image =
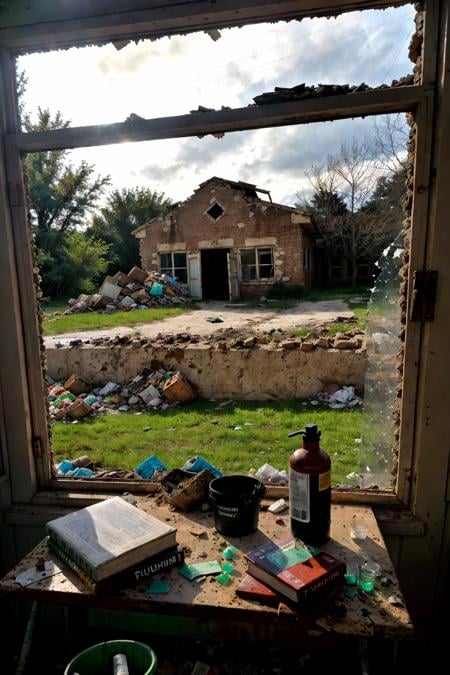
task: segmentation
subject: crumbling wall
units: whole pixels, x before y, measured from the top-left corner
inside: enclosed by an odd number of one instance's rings
[[[209,344],[181,345],[172,348],[162,345],[147,344],[138,348],[120,344],[104,347],[85,345],[68,349],[47,348],[48,373],[57,381],[65,380],[73,373],[78,373],[88,384],[104,384],[109,381],[124,383],[129,381],[155,360],[171,370],[180,370],[197,388],[202,397],[219,399],[234,398],[242,400],[277,400],[304,399],[315,395],[321,391],[327,383],[337,383],[341,385],[353,385],[362,391],[366,366],[366,350],[320,349],[308,352],[297,349],[275,349],[268,345],[262,345],[253,349],[228,349],[224,352]]]

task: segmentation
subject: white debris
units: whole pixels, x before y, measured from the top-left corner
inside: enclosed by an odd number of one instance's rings
[[[281,485],[286,485],[288,482],[288,476],[285,470],[280,471],[269,464],[265,463],[256,472],[254,477],[264,483],[267,483]]]
[[[340,389],[330,396],[329,401],[330,404],[341,403],[345,404],[354,399],[355,395],[355,388],[352,386],[345,386]]]
[[[150,403],[153,399],[159,398],[159,392],[157,388],[150,384],[149,386],[139,393],[140,398],[146,403]]]
[[[288,508],[288,504],[286,502],[283,498],[280,498],[280,499],[272,503],[268,508],[269,512],[277,514],[282,512]]]
[[[109,395],[116,391],[116,390],[120,389],[120,385],[116,383],[112,382],[108,382],[98,393],[99,395],[104,397]]]

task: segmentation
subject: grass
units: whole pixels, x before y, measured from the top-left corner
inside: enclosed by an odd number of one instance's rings
[[[311,301],[322,301],[338,299],[347,300],[353,298],[368,298],[370,294],[370,288],[366,285],[358,285],[354,287],[347,286],[315,288],[305,293],[304,300]]]
[[[188,305],[165,307],[156,307],[143,310],[125,311],[118,311],[110,314],[93,312],[85,313],[79,313],[45,319],[43,323],[43,329],[44,335],[54,335],[79,331],[89,331],[99,329],[146,324],[165,319],[171,317],[178,316],[186,312],[198,309],[198,305],[193,304]]]
[[[362,415],[360,410],[331,410],[325,406],[303,405],[300,401],[270,402],[235,402],[218,410],[218,403],[204,400],[180,407],[138,415],[131,413],[110,414],[74,424],[53,423],[52,442],[55,462],[87,454],[94,460],[97,468],[115,468],[132,469],[150,455],[155,455],[170,468],[181,466],[192,456],[200,455],[226,473],[247,473],[250,468],[256,469],[267,462],[280,469],[287,469],[289,457],[294,449],[300,445],[300,438],[287,439],[288,433],[300,429],[307,421],[317,423],[322,431],[323,446],[329,454],[332,462],[332,477],[334,485],[340,483],[348,473],[359,470],[359,447],[353,442],[360,434]],[[241,430],[233,430],[240,425]]]

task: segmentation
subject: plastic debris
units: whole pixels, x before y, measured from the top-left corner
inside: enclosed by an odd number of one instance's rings
[[[183,466],[182,470],[190,472],[197,473],[205,469],[207,469],[213,473],[214,477],[222,477],[223,473],[208,462],[200,456],[195,456],[187,461]]]
[[[152,580],[149,584],[146,590],[147,593],[156,594],[165,594],[169,593],[170,585],[168,580]]]
[[[288,504],[286,502],[283,498],[280,498],[280,499],[274,502],[268,507],[268,511],[276,514],[280,513],[284,511],[288,508]]]
[[[167,471],[166,467],[158,458],[154,456],[150,456],[145,460],[137,467],[135,468],[135,472],[139,475],[145,480],[149,480],[154,475],[157,470]]]
[[[231,581],[231,577],[227,572],[223,572],[217,576],[216,579],[217,582],[222,585],[228,585]]]
[[[230,547],[225,548],[223,552],[223,557],[227,560],[233,560],[238,554],[238,549],[232,546],[228,546]]]
[[[178,571],[179,574],[184,577],[190,581],[192,581],[198,577],[201,576],[213,575],[222,573],[222,569],[220,565],[217,561],[209,561],[205,562],[187,565],[182,566]]]
[[[222,565],[222,569],[224,573],[231,574],[234,570],[234,566],[231,562],[227,562]]]
[[[257,479],[264,483],[268,483],[278,485],[288,485],[288,476],[285,470],[280,471],[269,464],[265,463],[256,471],[255,476]]]

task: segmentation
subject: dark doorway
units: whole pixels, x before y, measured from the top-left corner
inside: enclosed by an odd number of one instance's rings
[[[211,249],[211,250],[201,250],[202,289],[202,295],[203,299],[220,300],[229,300],[228,272],[227,255],[230,249]]]

